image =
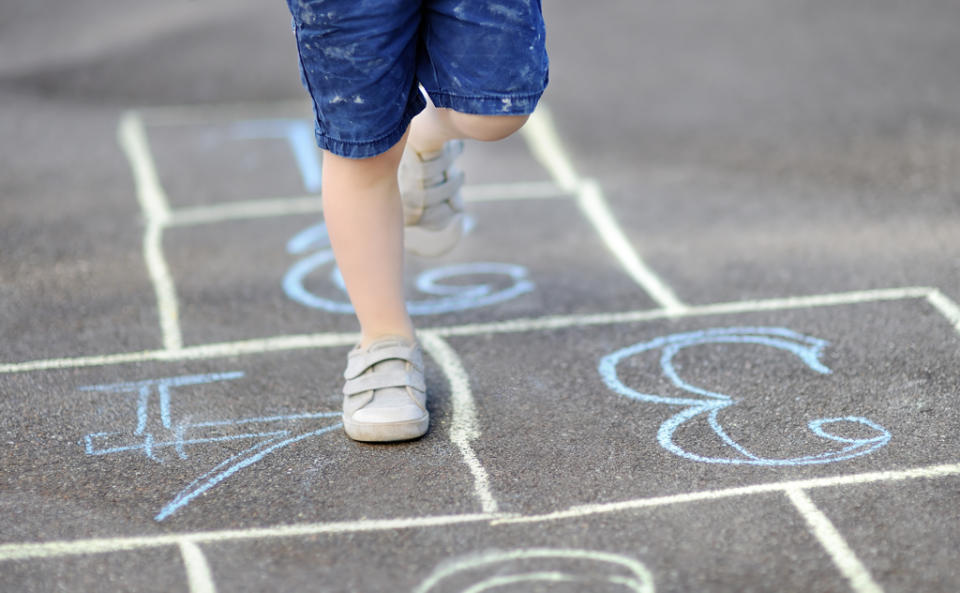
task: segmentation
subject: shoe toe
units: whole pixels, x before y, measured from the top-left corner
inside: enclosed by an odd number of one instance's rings
[[[353,413],[352,417],[352,421],[356,423],[371,424],[388,424],[401,423],[421,420],[426,414],[423,410],[414,404],[406,405],[386,407],[378,407],[362,408]]]

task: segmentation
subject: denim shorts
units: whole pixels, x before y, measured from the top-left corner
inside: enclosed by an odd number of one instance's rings
[[[318,146],[348,158],[366,158],[385,152],[401,139],[412,118],[427,104],[420,92],[421,85],[436,106],[464,113],[486,115],[526,115],[533,111],[548,82],[548,61],[540,0],[288,0],[298,47],[302,80],[313,100]]]

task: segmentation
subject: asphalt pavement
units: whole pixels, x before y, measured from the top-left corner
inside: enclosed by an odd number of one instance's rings
[[[377,445],[351,442],[339,427],[340,374],[358,331],[326,241],[319,196],[319,159],[285,5],[219,0],[148,5],[107,0],[45,1],[0,6],[0,581],[0,591],[457,593],[502,592],[954,592],[960,590],[960,409],[960,75],[960,6],[952,0],[791,1],[546,3],[552,86],[523,132],[498,144],[469,143],[463,158],[472,231],[452,253],[439,258],[407,258],[409,306],[426,352],[431,431],[417,441]]]

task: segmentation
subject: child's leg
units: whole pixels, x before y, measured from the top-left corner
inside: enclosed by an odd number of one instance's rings
[[[408,143],[418,154],[440,150],[446,141],[454,139],[470,139],[484,141],[496,141],[507,137],[519,130],[530,116],[524,115],[477,115],[462,113],[449,109],[435,107],[429,100],[427,106],[419,115],[414,118],[410,129]]]
[[[405,244],[407,251],[424,256],[436,256],[447,252],[455,246],[467,229],[460,191],[464,175],[453,164],[463,145],[446,145],[450,140],[471,139],[485,141],[494,141],[507,137],[521,127],[527,119],[527,115],[472,115],[445,108],[438,109],[428,100],[426,109],[414,118],[410,127],[407,151],[403,158],[400,173],[402,198],[405,216]]]
[[[379,338],[395,335],[413,339],[413,328],[405,306],[403,275],[403,217],[397,181],[397,168],[404,146],[402,140],[385,153],[366,159],[349,159],[324,151],[322,191],[324,215],[336,260],[361,326],[363,348]]]

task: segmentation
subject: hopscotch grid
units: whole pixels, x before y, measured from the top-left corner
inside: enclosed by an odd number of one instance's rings
[[[486,523],[492,527],[517,523],[540,523],[584,518],[588,516],[622,513],[675,505],[763,495],[785,495],[791,492],[926,479],[944,479],[960,475],[960,463],[917,467],[906,469],[774,482],[715,490],[698,491],[591,505],[580,505],[561,511],[537,515],[524,515],[502,512],[323,522],[239,529],[173,533],[149,536],[104,537],[45,542],[0,543],[0,562],[117,552],[174,545],[184,542],[203,544],[262,539],[268,539],[419,528],[436,528],[469,523]]]
[[[483,514],[334,523],[137,538],[91,539],[66,542],[0,544],[0,560],[93,553],[172,544],[180,547],[193,591],[214,592],[214,584],[198,542],[291,536],[296,534],[364,530],[435,526],[485,520],[493,524],[555,520],[567,517],[770,492],[783,492],[808,522],[810,528],[858,593],[880,591],[838,532],[807,496],[806,489],[857,483],[870,483],[921,477],[930,478],[960,473],[960,464],[768,484],[615,503],[601,508],[574,507],[567,511],[527,517],[498,513],[495,499],[489,493],[485,470],[469,446],[469,440],[480,435],[473,418],[460,419],[461,451],[474,476],[476,492],[482,503]],[[579,177],[563,149],[547,110],[542,110],[529,122],[524,134],[531,150],[555,180],[553,184],[531,183],[511,197],[504,187],[477,188],[474,201],[563,197],[573,192],[582,212],[629,275],[660,305],[659,309],[621,314],[566,316],[422,329],[427,347],[443,368],[452,390],[463,389],[469,396],[469,380],[455,353],[442,338],[446,336],[543,330],[580,325],[617,323],[632,316],[640,320],[869,302],[868,298],[850,301],[871,293],[876,301],[923,297],[960,332],[960,308],[937,289],[920,287],[851,293],[833,295],[818,304],[813,296],[688,307],[641,259],[622,232],[596,181]],[[78,366],[93,366],[150,359],[171,361],[226,355],[232,355],[338,345],[352,344],[356,334],[319,334],[266,339],[183,348],[176,292],[162,249],[162,233],[166,227],[320,211],[316,198],[295,198],[254,201],[171,211],[158,180],[146,140],[143,117],[135,110],[123,116],[117,134],[133,169],[137,194],[145,217],[144,256],[157,298],[164,350],[0,365],[0,373]],[[190,125],[214,114],[223,116],[222,108],[202,114],[187,108],[153,109],[150,125]]]

